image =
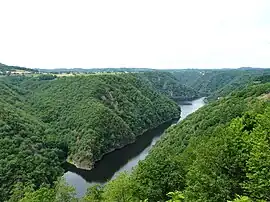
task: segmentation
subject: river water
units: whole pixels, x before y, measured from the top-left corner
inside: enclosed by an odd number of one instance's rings
[[[181,110],[181,118],[177,121],[171,121],[163,124],[154,129],[148,131],[141,136],[139,136],[135,142],[126,146],[122,148],[105,155],[101,160],[97,162],[92,170],[85,170],[77,168],[70,164],[66,163],[66,168],[67,172],[63,175],[68,184],[74,186],[78,197],[82,197],[86,192],[88,187],[95,184],[103,184],[110,180],[115,178],[120,172],[125,171],[131,171],[133,167],[137,165],[139,161],[144,159],[148,155],[149,151],[155,144],[166,129],[173,124],[178,123],[192,113],[204,105],[204,98],[200,98],[195,100],[188,102],[179,103]]]

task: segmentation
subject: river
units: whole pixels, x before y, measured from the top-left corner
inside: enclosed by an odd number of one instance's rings
[[[200,98],[189,102],[185,102],[179,103],[181,110],[181,118],[177,121],[171,121],[163,124],[154,129],[148,131],[141,136],[139,136],[135,142],[126,146],[122,148],[105,155],[100,161],[96,162],[95,167],[91,170],[85,170],[77,168],[72,165],[67,163],[65,167],[66,167],[67,172],[63,175],[68,184],[74,186],[78,197],[82,197],[86,192],[88,187],[95,184],[105,184],[108,180],[113,179],[122,171],[131,171],[133,167],[137,165],[139,161],[144,159],[148,155],[149,151],[155,144],[166,129],[173,124],[178,123],[192,113],[204,105],[204,98]]]

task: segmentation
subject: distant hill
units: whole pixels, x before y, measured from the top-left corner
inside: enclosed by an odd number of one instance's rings
[[[156,91],[163,94],[172,99],[176,101],[192,100],[196,98],[200,97],[200,94],[192,88],[180,83],[180,82],[173,74],[169,72],[159,71],[155,70],[157,71],[148,72],[144,72],[135,74],[134,75],[142,80],[145,84],[150,86]]]
[[[154,69],[146,68],[93,68],[89,69],[75,68],[70,68],[72,69],[66,68],[58,68],[56,69],[38,69],[39,72],[50,73],[65,73],[69,72],[74,73],[92,73],[109,72],[145,72],[154,71]]]
[[[32,69],[24,67],[15,66],[11,66],[5,65],[1,63],[0,64],[0,72],[13,71],[24,71],[33,72],[37,72],[37,70]]]
[[[7,72],[26,72],[30,73],[39,72],[36,70],[32,69],[23,67],[15,66],[10,66],[0,63],[0,76],[1,74],[5,75],[9,73]]]
[[[237,69],[242,70],[258,70],[263,69],[265,68],[253,67],[241,67]]]
[[[170,72],[179,80],[180,84],[184,85],[193,89],[203,95],[208,97],[208,99],[217,99],[218,97],[222,97],[226,95],[230,92],[236,89],[240,89],[244,88],[247,84],[258,77],[270,75],[270,69],[258,68],[243,67],[238,69],[213,69],[203,70],[199,69],[175,70],[167,70]]]

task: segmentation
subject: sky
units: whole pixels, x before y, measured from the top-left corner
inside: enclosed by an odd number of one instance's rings
[[[17,65],[32,68],[92,68],[125,67],[150,68],[162,69],[175,68],[222,68],[255,67],[270,68],[270,0],[264,0],[75,0],[39,0],[0,0],[0,62],[9,65]]]

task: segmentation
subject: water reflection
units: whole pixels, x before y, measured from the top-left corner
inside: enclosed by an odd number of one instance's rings
[[[111,179],[115,178],[119,172],[126,171],[131,171],[133,167],[137,165],[139,161],[144,159],[148,155],[149,151],[158,140],[163,133],[169,126],[182,120],[187,116],[198,109],[204,105],[203,98],[201,98],[190,102],[180,103],[181,109],[181,118],[178,120],[172,121],[165,123],[154,129],[150,130],[137,138],[136,142],[134,143],[105,155],[100,161],[96,162],[95,167],[91,170],[85,170],[77,168],[70,164],[66,163],[65,168],[68,171],[63,175],[68,183],[76,188],[77,196],[80,197],[84,195],[87,189],[90,185],[97,184],[102,184],[106,182]]]
[[[139,136],[135,143],[126,146],[122,148],[105,155],[100,161],[96,162],[95,166],[91,171],[77,168],[73,165],[68,163],[65,164],[65,169],[71,172],[79,174],[82,177],[88,182],[103,183],[112,178],[117,171],[123,170],[123,166],[130,164],[129,167],[131,168],[142,158],[136,159],[141,155],[148,153],[150,146],[154,144],[153,139],[156,143],[157,138],[153,138],[160,136],[164,131],[167,128],[174,122],[172,121],[165,123],[156,128],[145,133],[141,136]],[[175,122],[178,120],[174,121]]]

